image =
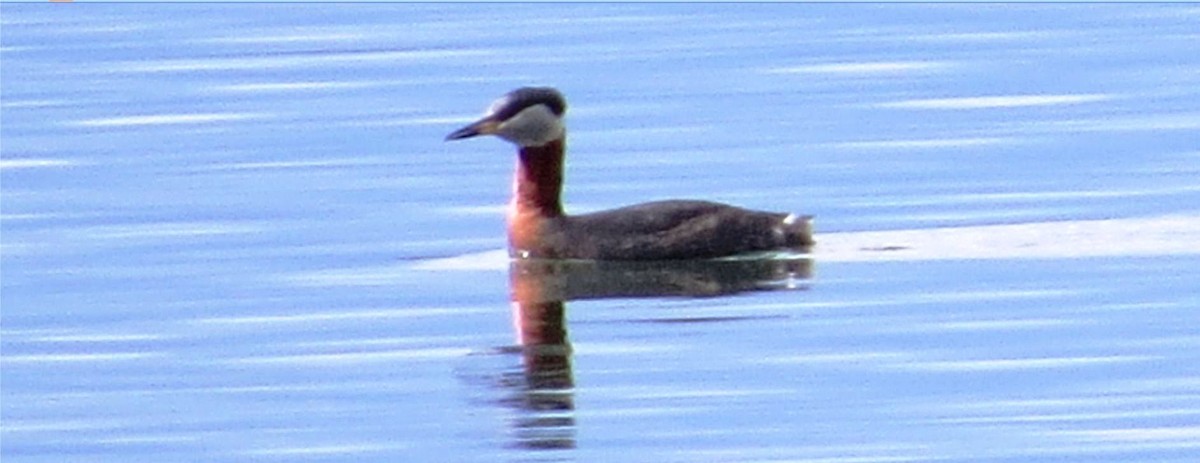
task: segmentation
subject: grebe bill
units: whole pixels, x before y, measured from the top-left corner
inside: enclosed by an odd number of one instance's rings
[[[806,250],[814,244],[811,216],[750,210],[721,203],[693,200],[672,200],[651,202],[587,214],[569,215],[564,212],[561,201],[566,132],[563,120],[567,103],[560,92],[550,87],[523,87],[510,92],[494,102],[480,119],[447,135],[446,141],[493,134],[518,146],[518,153],[508,220],[509,253],[516,258],[620,260],[670,260],[718,258],[753,252],[791,249]]]

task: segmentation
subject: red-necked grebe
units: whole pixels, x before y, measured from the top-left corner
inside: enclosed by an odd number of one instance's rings
[[[508,220],[509,253],[516,258],[617,260],[668,260],[716,258],[759,251],[804,249],[813,244],[811,216],[750,210],[720,203],[692,200],[669,200],[652,202],[581,215],[566,215],[561,202],[566,131],[563,119],[567,104],[559,91],[548,87],[523,87],[510,92],[493,103],[481,119],[449,134],[445,140],[455,140],[484,135],[494,135],[518,145],[518,157]]]

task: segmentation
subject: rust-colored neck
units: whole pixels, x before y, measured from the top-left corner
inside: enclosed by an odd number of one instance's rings
[[[561,199],[564,161],[564,136],[543,145],[535,147],[522,147],[519,152],[514,181],[512,205],[518,214],[531,213],[544,217],[555,217],[564,215]]]

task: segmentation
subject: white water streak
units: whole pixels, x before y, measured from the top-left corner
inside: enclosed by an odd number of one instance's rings
[[[876,104],[876,108],[951,110],[1005,108],[1071,105],[1104,101],[1112,99],[1114,95],[1104,94],[1062,94],[1058,95],[1021,95],[920,99],[905,100]]]

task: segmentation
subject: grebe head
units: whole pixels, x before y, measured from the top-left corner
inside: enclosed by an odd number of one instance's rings
[[[455,140],[484,135],[494,135],[523,147],[532,147],[541,146],[562,136],[565,130],[562,119],[566,109],[565,100],[560,92],[551,87],[523,87],[512,91],[492,103],[482,118],[447,135],[446,140]]]

